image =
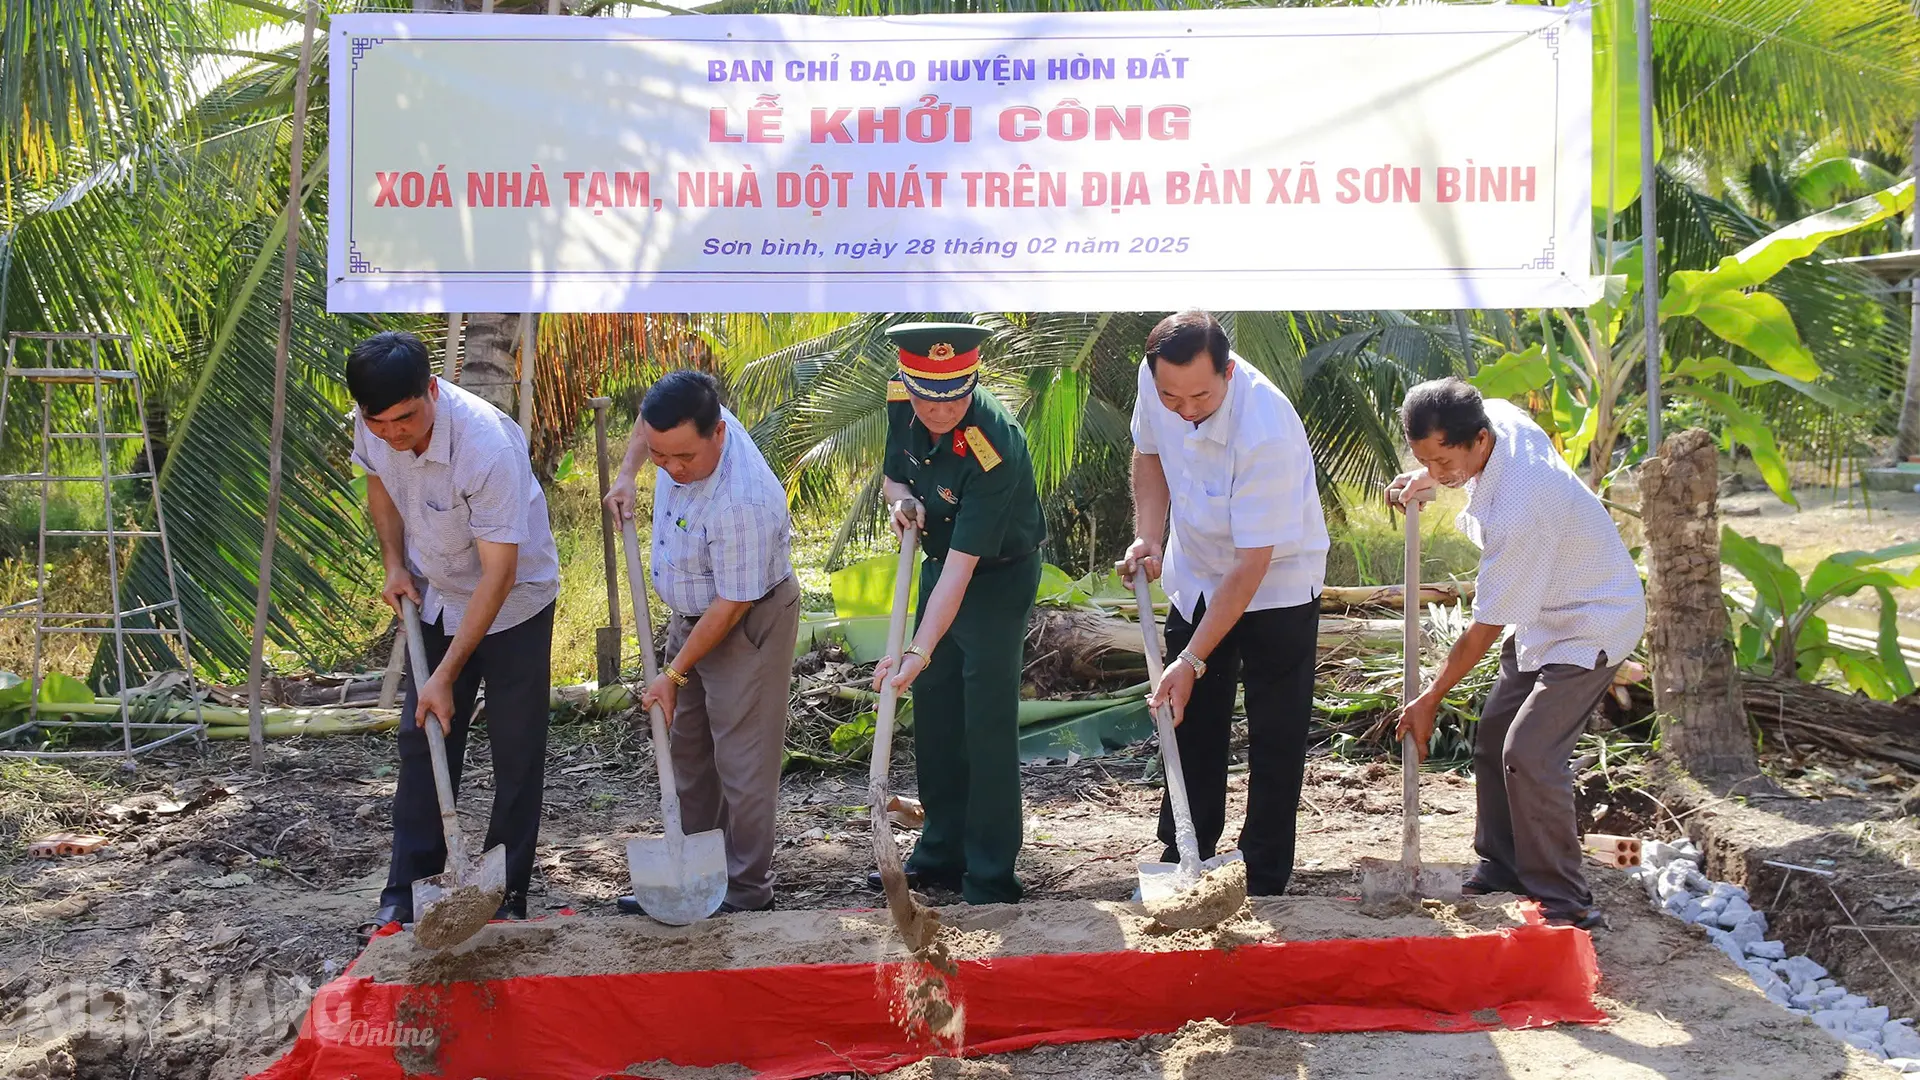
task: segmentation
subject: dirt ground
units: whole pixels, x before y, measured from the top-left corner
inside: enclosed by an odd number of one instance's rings
[[[394,762],[390,740],[367,737],[274,743],[269,777],[248,774],[244,746],[217,743],[202,757],[187,750],[129,774],[105,766],[53,810],[58,827],[104,833],[112,842],[97,854],[48,862],[22,860],[16,846],[0,869],[0,1077],[228,1080],[265,1066],[289,1043],[313,989],[355,958],[354,927],[372,911],[385,874]],[[1056,1047],[972,1062],[927,1061],[895,1074],[905,1077],[1151,1077],[1228,1080],[1274,1077],[1588,1077],[1604,1080],[1884,1076],[1885,1068],[1769,1003],[1697,932],[1652,911],[1624,876],[1594,872],[1613,927],[1596,937],[1610,1026],[1464,1035],[1387,1034],[1311,1036],[1206,1023],[1132,1042]],[[613,898],[626,890],[625,837],[659,830],[650,752],[636,732],[604,724],[556,727],[548,767],[548,800],[530,913],[611,915]],[[1120,901],[1133,889],[1136,857],[1149,849],[1158,796],[1143,755],[1026,767],[1027,841],[1019,868],[1035,902]],[[777,899],[782,911],[872,908],[863,776],[852,773],[794,775],[783,785]],[[1295,892],[1311,898],[1354,894],[1354,859],[1398,852],[1397,766],[1317,756],[1311,763],[1301,811]],[[1583,827],[1622,832],[1654,827],[1669,837],[1688,825],[1630,786],[1642,781],[1619,769],[1587,775]],[[1809,798],[1855,808],[1879,843],[1907,843],[1912,828],[1889,817],[1903,785],[1842,786],[1834,767],[1795,763]],[[1423,828],[1429,859],[1470,857],[1472,782],[1437,773],[1423,785]],[[491,790],[485,739],[472,742],[462,818],[479,835]],[[1244,804],[1245,775],[1234,776],[1232,821]],[[1306,919],[1317,901],[1282,902]],[[910,768],[895,774],[911,790]]]

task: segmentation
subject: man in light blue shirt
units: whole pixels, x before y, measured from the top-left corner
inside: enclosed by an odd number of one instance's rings
[[[651,567],[655,589],[671,611],[666,650],[670,661],[645,692],[643,703],[660,702],[669,720],[671,749],[686,833],[722,829],[726,842],[730,888],[720,912],[772,909],[775,816],[799,613],[799,589],[790,564],[791,522],[784,489],[738,419],[721,405],[715,379],[697,371],[671,372],[648,391],[608,506],[624,519],[632,517],[639,460],[647,455],[655,464]],[[631,897],[621,898],[621,910],[639,911]]]

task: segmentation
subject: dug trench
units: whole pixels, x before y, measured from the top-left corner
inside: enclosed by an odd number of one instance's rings
[[[356,957],[353,928],[374,909],[385,874],[392,783],[390,739],[356,737],[274,743],[269,779],[248,776],[243,745],[216,744],[203,756],[184,752],[130,775],[107,769],[74,788],[38,774],[33,792],[47,822],[109,836],[101,852],[57,861],[24,861],[11,835],[0,895],[0,1077],[230,1080],[263,1068],[288,1046],[314,990]],[[1700,932],[1652,911],[1631,881],[1597,867],[1593,875],[1614,927],[1596,938],[1602,976],[1598,999],[1612,1026],[1440,1035],[1394,1033],[1309,1035],[1204,1022],[1142,1039],[1047,1048],[981,1060],[927,1059],[902,1076],[1027,1077],[1143,1075],[1198,1080],[1285,1076],[1403,1076],[1576,1075],[1600,1080],[1879,1076],[1879,1065],[1766,1001]],[[557,727],[550,756],[547,809],[530,908],[541,921],[482,932],[526,946],[477,954],[465,976],[600,964],[626,969],[642,952],[679,966],[770,962],[798,950],[871,962],[895,948],[888,923],[863,884],[870,858],[863,778],[850,772],[793,774],[783,784],[776,859],[779,911],[727,917],[675,933],[611,916],[613,899],[627,890],[623,839],[660,830],[649,751],[641,735],[602,726],[598,731]],[[1028,818],[1019,869],[1031,899],[1012,909],[969,909],[935,891],[959,953],[1231,944],[1241,935],[1366,935],[1367,924],[1319,921],[1354,892],[1354,859],[1399,850],[1397,766],[1318,755],[1308,764],[1292,897],[1256,903],[1205,940],[1155,932],[1129,903],[1139,857],[1158,858],[1153,833],[1159,798],[1144,749],[1126,754],[1023,769]],[[1649,777],[1619,768],[1586,776],[1583,828],[1669,836],[1714,818],[1654,803]],[[1438,772],[1422,782],[1423,836],[1432,859],[1471,857],[1472,781]],[[487,743],[472,741],[462,823],[480,836],[491,795]],[[400,940],[371,951],[357,972],[428,978]],[[1245,774],[1232,776],[1230,821],[1245,811]],[[635,1064],[632,1075],[705,1076],[709,1073]],[[1425,933],[1457,931],[1427,915]]]

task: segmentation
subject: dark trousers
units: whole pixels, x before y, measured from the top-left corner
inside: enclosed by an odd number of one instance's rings
[[[916,778],[926,817],[920,837],[906,864],[914,871],[932,875],[961,875],[963,900],[971,904],[1017,902],[1024,893],[1014,871],[1023,836],[1018,714],[1026,626],[1040,577],[1041,559],[1036,552],[1014,562],[976,570],[954,619],[912,688]],[[918,611],[923,614],[945,564],[928,558],[921,572]]]
[[[453,684],[455,715],[445,741],[451,784],[457,799],[462,773],[466,740],[480,684],[486,683],[487,727],[494,769],[495,795],[485,840],[477,846],[466,836],[470,859],[497,844],[506,845],[507,907],[524,916],[542,807],[545,753],[549,723],[551,645],[555,606],[551,606],[516,626],[485,636]],[[411,911],[411,882],[444,872],[447,857],[426,733],[416,725],[417,687],[425,678],[417,674],[406,695],[398,738],[400,764],[393,809],[394,834],[390,873],[380,903]],[[436,669],[453,639],[437,622],[422,628],[426,652]]]
[[[1579,916],[1593,905],[1585,874],[1569,757],[1618,665],[1601,652],[1593,669],[1571,664],[1548,664],[1533,673],[1519,670],[1515,642],[1510,635],[1502,650],[1499,677],[1485,704],[1474,738],[1477,813],[1475,847],[1483,862],[1476,875],[1490,888],[1521,893],[1539,901],[1549,916]]]
[[[1245,612],[1207,658],[1207,675],[1197,680],[1175,734],[1202,859],[1213,857],[1224,830],[1230,734],[1237,684],[1244,681],[1249,734],[1248,809],[1238,845],[1247,866],[1249,892],[1255,895],[1280,895],[1290,880],[1295,848],[1295,823],[1303,781],[1317,650],[1319,603],[1317,598],[1300,606]],[[1204,598],[1196,604],[1192,623],[1171,609],[1166,620],[1165,647],[1169,661],[1187,646],[1207,607]],[[1166,846],[1164,861],[1178,862],[1170,803],[1164,793],[1157,836]]]

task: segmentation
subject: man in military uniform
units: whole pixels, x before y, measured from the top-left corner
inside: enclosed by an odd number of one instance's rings
[[[1040,577],[1044,523],[1024,434],[996,397],[978,385],[978,348],[990,331],[971,324],[904,324],[887,331],[899,351],[899,378],[889,383],[885,486],[896,536],[908,525],[920,527],[926,558],[921,571],[916,630],[896,672],[889,657],[877,667],[873,684],[913,690],[916,774],[926,817],[920,841],[906,863],[910,883],[956,888],[968,903],[1015,902],[1023,892],[1013,870],[1022,838],[1017,716],[1026,626]]]

